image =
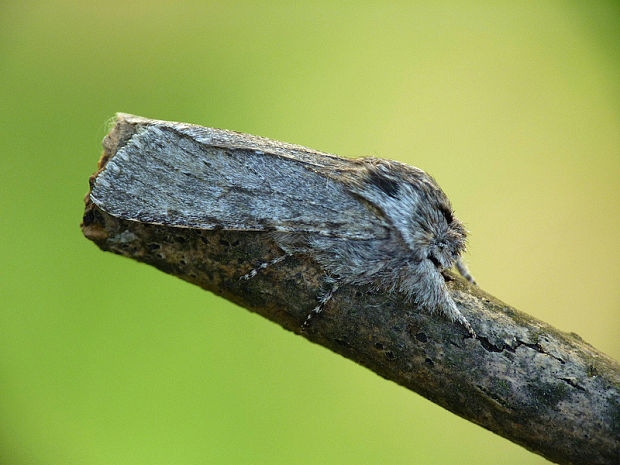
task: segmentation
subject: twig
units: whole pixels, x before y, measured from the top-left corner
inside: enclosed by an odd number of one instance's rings
[[[478,339],[471,338],[461,326],[417,309],[394,295],[376,294],[369,289],[349,286],[340,287],[321,314],[315,316],[305,328],[302,323],[315,305],[323,270],[304,256],[293,256],[261,271],[249,281],[238,279],[263,261],[282,255],[268,234],[231,231],[208,231],[147,224],[115,218],[97,208],[87,196],[82,226],[83,234],[101,248],[149,264],[224,297],[352,360],[465,418],[556,462],[566,464],[615,464],[620,462],[620,371],[617,363],[585,342],[575,333],[564,333],[507,305],[451,273],[444,274],[451,292],[460,310],[476,330]],[[120,121],[103,142],[105,150],[100,162],[100,169],[133,134],[136,128],[130,123]]]

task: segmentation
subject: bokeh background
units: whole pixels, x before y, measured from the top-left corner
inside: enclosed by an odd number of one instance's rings
[[[566,331],[573,331],[614,358],[619,359],[620,249],[618,245],[620,152],[620,11],[617,2],[545,1],[296,2],[28,1],[0,2],[1,259],[0,298],[0,464],[405,464],[541,464],[547,461],[320,347],[314,345],[245,310],[147,266],[99,250],[82,236],[79,227],[88,177],[94,171],[109,118],[118,111],[243,131],[349,156],[372,155],[409,162],[433,174],[451,198],[458,216],[471,231],[467,261],[482,287],[507,302]]]

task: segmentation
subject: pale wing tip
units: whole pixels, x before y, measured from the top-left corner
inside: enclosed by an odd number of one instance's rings
[[[148,118],[128,113],[120,112],[115,113],[116,123],[141,124],[163,125],[168,126],[175,126],[192,127],[197,125],[188,123],[184,123],[173,121]]]
[[[115,115],[117,123],[118,122],[122,122],[135,123],[152,121],[153,120],[147,118],[136,115],[131,114],[122,112],[117,112]]]
[[[115,115],[115,124],[122,126],[152,126],[150,125],[173,127],[182,129],[197,128],[205,128],[202,126],[194,124],[148,118],[123,112],[117,112]]]
[[[168,125],[175,124],[162,121],[156,120],[118,111],[108,122],[108,132],[103,141],[103,146],[106,151],[113,156],[119,148],[123,146],[132,137],[133,137],[140,128],[155,125]]]

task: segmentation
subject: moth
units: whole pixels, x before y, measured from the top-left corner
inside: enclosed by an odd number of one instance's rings
[[[324,270],[329,290],[319,296],[317,306],[308,314],[308,319],[322,310],[341,285],[368,285],[377,290],[400,294],[417,306],[441,314],[459,323],[475,338],[475,332],[452,298],[440,271],[455,265],[463,277],[474,282],[461,258],[466,242],[466,229],[455,217],[450,202],[435,180],[422,170],[403,163],[376,158],[345,158],[299,146],[241,133],[182,123],[154,120],[119,113],[116,117],[136,126],[137,130],[107,163],[94,182],[90,197],[98,207],[112,216],[147,223],[211,230],[215,229],[270,232],[282,255],[261,265],[241,278],[250,279],[266,266],[275,266],[290,255],[299,254],[311,257]]]

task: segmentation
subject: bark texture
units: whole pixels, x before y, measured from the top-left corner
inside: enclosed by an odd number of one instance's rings
[[[444,273],[453,298],[478,335],[477,339],[471,338],[463,327],[417,309],[397,296],[375,293],[363,287],[345,286],[339,289],[322,313],[302,332],[302,323],[315,304],[323,272],[317,265],[305,256],[292,257],[262,271],[249,281],[239,281],[240,277],[260,263],[282,255],[268,234],[219,230],[209,231],[148,224],[115,218],[96,207],[87,196],[82,226],[83,234],[101,248],[149,264],[226,298],[279,324],[283,327],[365,366],[380,375],[418,393],[449,410],[557,463],[570,464],[620,464],[620,371],[617,363],[585,342],[575,333],[565,333],[509,306],[450,272]],[[133,134],[136,128],[131,124],[120,120],[104,141],[104,153],[99,163],[99,170]]]

